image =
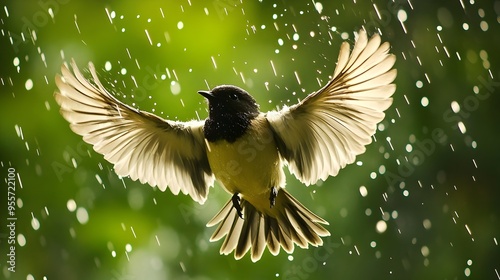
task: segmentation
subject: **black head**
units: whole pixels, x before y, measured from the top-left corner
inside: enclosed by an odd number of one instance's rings
[[[215,141],[223,139],[229,142],[233,142],[245,133],[252,120],[259,115],[259,107],[254,98],[244,90],[238,87],[230,85],[222,85],[214,88],[210,91],[198,91],[208,100],[209,106],[209,118],[205,121],[204,132],[205,138],[209,141]]]
[[[214,118],[232,116],[245,116],[251,118],[256,117],[259,113],[259,107],[254,98],[246,91],[238,87],[230,85],[222,85],[214,88],[210,91],[198,91],[198,93],[204,96],[208,100],[209,106],[210,118]]]

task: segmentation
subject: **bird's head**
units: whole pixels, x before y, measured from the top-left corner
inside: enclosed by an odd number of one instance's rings
[[[244,90],[238,87],[230,85],[222,85],[214,88],[210,91],[198,91],[198,93],[205,97],[208,101],[209,107],[210,118],[214,118],[230,116],[235,116],[253,118],[259,114],[259,106],[251,95]]]

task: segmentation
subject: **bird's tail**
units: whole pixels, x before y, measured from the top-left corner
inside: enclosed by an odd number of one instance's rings
[[[280,246],[288,253],[292,253],[294,249],[294,243],[303,248],[307,248],[309,244],[320,247],[323,243],[321,236],[328,236],[331,234],[320,224],[329,224],[327,222],[306,208],[284,189],[280,189],[276,198],[276,205],[268,211],[262,212],[258,210],[243,197],[241,200],[243,219],[239,217],[235,208],[231,200],[206,224],[209,227],[219,224],[209,241],[216,241],[226,236],[220,250],[220,254],[229,255],[234,249],[235,259],[241,259],[250,249],[252,262],[256,262],[260,259],[266,246],[273,255],[277,255],[280,250]]]

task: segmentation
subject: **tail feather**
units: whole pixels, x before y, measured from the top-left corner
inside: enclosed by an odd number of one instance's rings
[[[217,241],[226,236],[220,250],[221,254],[227,255],[234,251],[235,259],[241,259],[249,250],[251,253],[251,258],[254,263],[261,258],[266,246],[273,255],[278,255],[281,246],[288,253],[293,253],[295,243],[302,248],[308,248],[309,244],[316,246],[320,246],[324,243],[320,237],[331,235],[321,224],[328,224],[327,222],[306,208],[282,188],[278,194],[275,207],[264,213],[258,210],[243,197],[241,200],[241,205],[243,212],[243,220],[239,217],[230,199],[214,218],[206,224],[209,227],[219,224],[210,239],[211,242]]]

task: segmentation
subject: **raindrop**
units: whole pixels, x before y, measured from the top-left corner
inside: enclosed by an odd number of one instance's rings
[[[454,113],[458,113],[460,110],[460,105],[457,103],[459,102],[453,101],[451,103],[451,108]]]
[[[427,107],[429,105],[429,101],[427,97],[422,97],[421,101],[421,105],[424,107]]]
[[[396,219],[397,219],[399,214],[398,213],[395,209],[391,214],[391,218]]]
[[[132,250],[132,246],[130,244],[126,244],[125,249],[127,252],[131,252]]]
[[[99,184],[102,184],[102,180],[98,174],[95,175],[97,181],[98,181]]]
[[[177,24],[177,28],[180,30],[183,29],[184,25],[185,24],[181,21],[180,20]]]
[[[366,197],[368,193],[367,188],[365,186],[361,186],[359,189],[360,193],[362,196],[362,197]]]
[[[427,257],[429,255],[430,251],[428,247],[426,246],[422,246],[421,251],[422,255],[425,257]]]
[[[89,218],[89,217],[88,213],[86,209],[82,207],[79,207],[76,212],[77,220],[82,224],[86,224],[88,222]]]
[[[104,66],[106,71],[110,71],[112,69],[112,65],[111,62],[107,61],[106,61]]]
[[[482,31],[487,31],[489,26],[487,25],[489,24],[485,21],[481,21],[480,23],[480,27]]]
[[[383,175],[384,173],[385,175],[386,169],[384,165],[380,165],[379,170],[379,174]]]
[[[387,225],[385,221],[381,220],[379,220],[376,225],[376,231],[379,233],[384,233],[387,229]]]
[[[341,208],[340,211],[340,216],[343,218],[347,217],[348,213],[348,210],[345,208]]]
[[[459,122],[458,125],[459,129],[463,135],[464,133],[465,135],[466,129],[466,128],[463,122]]]
[[[404,22],[407,20],[407,15],[406,11],[405,11],[401,9],[397,13],[397,17],[399,21],[403,23]]]
[[[177,95],[181,92],[181,88],[180,84],[176,81],[172,81],[170,84],[170,89],[172,93],[172,94]]]
[[[321,14],[323,10],[323,6],[322,3],[318,2],[315,3],[315,8],[319,14]]]
[[[17,241],[20,246],[23,247],[26,245],[26,239],[24,235],[23,234],[19,234],[17,238]]]
[[[39,219],[36,219],[33,215],[32,213],[32,217],[31,224],[34,230],[38,230],[40,228],[40,224],[38,220]]]
[[[33,81],[30,79],[28,79],[25,83],[25,87],[27,91],[28,89],[28,91],[32,89],[33,87]]]
[[[145,33],[147,37],[150,44],[151,46],[152,44],[152,40],[147,29],[145,29]]]
[[[423,219],[423,224],[424,228],[428,230],[430,229],[432,225],[430,220],[429,219],[425,219],[424,221]]]
[[[76,202],[72,199],[71,199],[67,201],[67,208],[70,212],[74,212],[75,211],[77,206]]]
[[[413,148],[411,144],[407,144],[405,150],[406,148],[406,150],[409,154],[413,149]]]

